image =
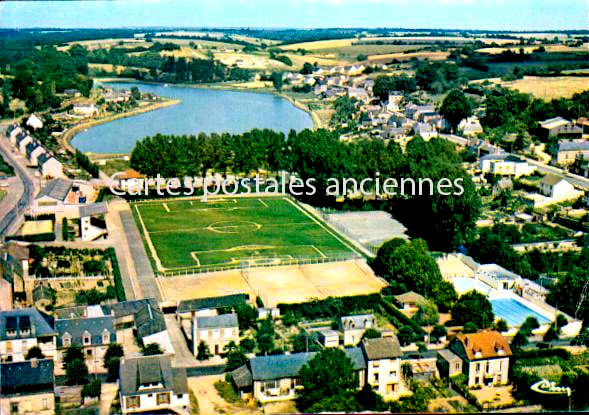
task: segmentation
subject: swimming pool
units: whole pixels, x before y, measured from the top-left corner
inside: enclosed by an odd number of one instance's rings
[[[507,322],[508,326],[520,326],[528,316],[536,317],[540,324],[550,323],[549,319],[533,310],[524,304],[513,298],[497,298],[490,300],[495,316],[503,319]]]
[[[475,290],[483,294],[487,295],[491,292],[492,288],[486,284],[480,281],[473,278],[453,278],[452,282],[458,295],[461,295],[466,292],[473,290]]]

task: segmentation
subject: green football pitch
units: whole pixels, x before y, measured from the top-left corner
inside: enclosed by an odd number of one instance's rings
[[[226,198],[210,198],[206,203],[199,200],[182,200],[143,202],[132,204],[133,213],[158,273],[173,273],[191,270],[209,270],[238,268],[244,265],[276,265],[341,257],[359,256],[351,244],[321,221],[304,210],[293,201],[285,197],[232,197]]]

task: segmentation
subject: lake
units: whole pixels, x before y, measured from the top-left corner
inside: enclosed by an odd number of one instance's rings
[[[218,132],[241,133],[256,128],[266,128],[287,133],[292,129],[299,130],[313,127],[312,119],[308,113],[296,107],[287,100],[273,94],[185,87],[157,85],[138,83],[102,83],[108,87],[129,89],[135,85],[141,91],[172,99],[181,100],[179,104],[144,113],[134,116],[120,119],[93,127],[76,135],[72,141],[73,146],[84,152],[105,153],[130,153],[137,141],[145,137],[157,134],[196,135],[201,132],[209,133]]]

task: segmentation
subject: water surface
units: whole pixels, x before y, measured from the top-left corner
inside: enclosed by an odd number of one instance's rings
[[[71,143],[83,152],[106,153],[129,153],[139,139],[159,133],[180,135],[218,132],[240,133],[256,128],[267,128],[286,133],[292,129],[299,131],[305,128],[312,128],[312,120],[309,114],[293,105],[287,100],[276,95],[243,91],[234,91],[134,83],[104,83],[108,87],[128,89],[136,85],[141,91],[172,99],[181,100],[179,104],[130,117],[120,119],[93,127],[76,135]]]

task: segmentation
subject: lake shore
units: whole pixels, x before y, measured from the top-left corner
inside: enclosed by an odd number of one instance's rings
[[[60,140],[62,146],[73,153],[77,150],[72,146],[71,142],[75,135],[80,132],[89,128],[116,120],[133,116],[178,104],[181,102],[178,100],[167,100],[151,104],[143,107],[135,108],[127,112],[115,114],[99,119],[92,120],[77,125],[65,131]]]
[[[168,85],[181,87],[222,90],[248,92],[267,94],[272,94],[284,98],[296,107],[304,111],[310,115],[313,123],[313,129],[325,128],[322,123],[318,114],[307,106],[284,92],[278,91],[273,88],[261,88],[239,87],[239,83],[220,83],[198,84],[184,84],[186,83],[168,84],[163,82],[143,81],[139,81],[133,78],[121,78],[112,77],[108,78],[95,78],[95,81],[105,83],[142,83],[154,85]]]

